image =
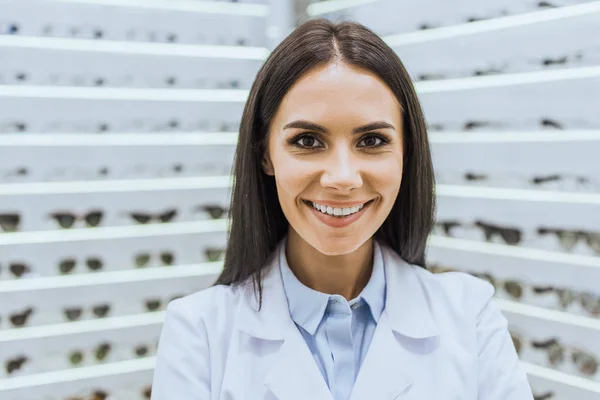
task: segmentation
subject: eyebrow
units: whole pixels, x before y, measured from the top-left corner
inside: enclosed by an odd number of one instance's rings
[[[324,134],[328,134],[329,132],[326,128],[321,125],[309,121],[303,120],[298,120],[287,124],[283,128],[283,130],[292,128],[305,129],[319,132]],[[359,134],[379,129],[391,129],[395,130],[394,126],[390,124],[383,121],[377,121],[365,125],[354,128],[352,132],[354,134]]]

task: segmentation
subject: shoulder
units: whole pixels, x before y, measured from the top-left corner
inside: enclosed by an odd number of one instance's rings
[[[495,288],[489,282],[464,272],[454,271],[450,272],[434,273],[421,267],[411,266],[416,272],[426,288],[435,289],[438,294],[445,299],[453,298],[457,301],[462,302],[468,301],[485,302],[492,298],[495,292]]]
[[[477,324],[483,313],[491,307],[495,307],[494,300],[495,288],[489,282],[466,273],[462,272],[451,272],[435,273],[420,267],[411,265],[410,268],[412,268],[418,277],[433,309],[443,310],[448,313],[468,317],[471,323],[475,322]],[[463,320],[460,317],[457,321]]]
[[[178,317],[186,320],[192,324],[201,324],[210,326],[210,324],[221,318],[231,316],[233,310],[240,301],[240,295],[245,287],[237,287],[221,285],[217,285],[196,292],[170,302],[167,308],[167,317]]]

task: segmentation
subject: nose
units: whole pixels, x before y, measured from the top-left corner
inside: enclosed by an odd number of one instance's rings
[[[321,186],[336,190],[340,192],[349,192],[354,189],[361,187],[363,183],[360,171],[360,162],[352,153],[352,151],[343,146],[339,146],[334,152],[333,150],[324,162],[324,170],[321,176]]]

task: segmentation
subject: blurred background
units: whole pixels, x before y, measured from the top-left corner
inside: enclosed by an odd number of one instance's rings
[[[427,261],[434,271],[461,270],[492,282],[537,400],[600,400],[600,59],[600,1],[537,0],[328,0],[319,2],[284,0],[0,0],[0,400],[150,399],[154,357],[166,305],[171,300],[211,285],[220,270],[226,236],[231,165],[242,110],[253,78],[270,51],[299,23],[314,17],[361,22],[379,34],[396,51],[413,78],[426,115],[437,178],[437,224],[428,242]]]

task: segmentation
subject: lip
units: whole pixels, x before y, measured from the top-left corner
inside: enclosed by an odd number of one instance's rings
[[[348,226],[354,223],[362,217],[372,204],[374,200],[369,200],[361,210],[353,214],[343,218],[331,216],[323,213],[314,208],[308,201],[304,201],[304,203],[312,212],[315,217],[321,222],[331,227],[336,228],[343,228]],[[363,203],[358,203],[357,205],[365,204]],[[316,202],[319,204],[326,205],[322,203]],[[350,204],[349,202],[344,204]]]
[[[317,200],[310,200],[310,202],[322,205],[334,207],[339,208],[348,208],[362,205],[372,200],[372,199],[368,200],[361,201],[347,202],[341,202],[331,201],[321,200],[323,201]]]

